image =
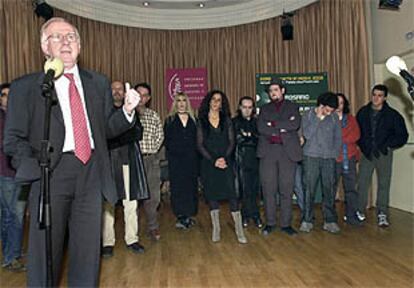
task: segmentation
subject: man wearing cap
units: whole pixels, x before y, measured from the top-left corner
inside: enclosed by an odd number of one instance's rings
[[[265,236],[275,231],[276,223],[276,195],[279,191],[280,199],[280,222],[281,230],[289,235],[293,235],[297,233],[291,226],[292,216],[292,196],[294,184],[296,166],[297,162],[302,160],[302,152],[298,135],[298,131],[301,121],[298,106],[294,103],[284,98],[286,90],[282,81],[276,79],[269,84],[267,92],[272,102],[261,107],[258,122],[259,141],[257,151],[257,155],[260,159],[260,177],[263,191],[266,221],[266,225],[262,231]]]

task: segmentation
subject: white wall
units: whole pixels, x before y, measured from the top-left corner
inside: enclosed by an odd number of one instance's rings
[[[414,0],[405,0],[401,6],[399,11],[390,11],[378,9],[378,0],[370,0],[370,10],[368,14],[370,18],[371,30],[372,55],[374,70],[374,75],[373,79],[374,83],[384,83],[389,87],[390,92],[387,100],[389,104],[400,112],[405,119],[405,122],[410,135],[409,142],[406,146],[394,152],[393,173],[390,195],[390,206],[396,208],[414,213],[414,109],[413,102],[407,92],[406,85],[403,79],[392,74],[386,69],[385,62],[390,56],[395,55],[401,56],[406,62],[410,71],[414,64],[414,38],[407,37],[407,33],[414,33]],[[373,200],[376,198],[374,194]]]
[[[414,38],[407,40],[412,34],[407,35],[407,33],[414,33],[414,0],[404,0],[401,5],[399,10],[397,11],[378,9],[379,0],[369,0],[371,8],[372,42],[373,48],[373,58],[374,64],[385,63],[386,59],[392,55],[402,55],[414,50]]]

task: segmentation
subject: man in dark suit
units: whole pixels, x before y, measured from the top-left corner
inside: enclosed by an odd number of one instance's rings
[[[102,75],[78,68],[77,61],[80,49],[80,38],[77,29],[63,18],[52,18],[43,25],[41,31],[41,48],[46,57],[60,58],[64,64],[64,74],[55,80],[55,93],[58,100],[58,105],[53,106],[50,127],[50,140],[53,151],[51,155],[52,176],[50,184],[52,249],[53,265],[53,286],[58,285],[66,230],[69,234],[68,249],[68,286],[98,286],[102,206],[103,197],[113,204],[117,199],[116,190],[111,176],[107,140],[129,129],[134,123],[134,111],[140,99],[139,94],[133,90],[128,90],[122,110],[114,111],[109,80]],[[10,89],[9,110],[7,117],[4,144],[4,151],[11,156],[16,170],[16,180],[32,183],[29,199],[30,221],[28,263],[28,286],[46,286],[46,278],[45,231],[39,229],[37,221],[40,190],[40,172],[38,157],[43,131],[45,109],[40,87],[44,78],[44,73],[35,73],[23,77],[13,82]]]
[[[289,100],[284,99],[285,89],[283,82],[277,79],[271,82],[267,89],[271,102],[261,107],[258,122],[259,141],[257,151],[257,155],[260,159],[260,176],[264,199],[266,221],[266,225],[262,231],[263,236],[274,232],[276,225],[276,195],[279,191],[280,199],[280,219],[281,230],[289,235],[293,235],[297,233],[291,226],[292,214],[292,196],[294,183],[296,163],[302,159],[302,152],[298,135],[301,119],[297,105]]]

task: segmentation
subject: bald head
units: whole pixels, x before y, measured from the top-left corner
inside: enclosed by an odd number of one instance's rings
[[[114,105],[117,107],[121,107],[123,104],[125,93],[124,85],[123,82],[119,81],[114,81],[111,86],[112,90],[112,94],[114,102]]]

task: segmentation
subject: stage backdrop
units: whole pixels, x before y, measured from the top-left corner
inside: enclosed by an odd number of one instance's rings
[[[170,109],[174,98],[174,95],[179,92],[183,92],[187,94],[192,105],[193,109],[198,109],[204,96],[207,94],[207,68],[186,68],[178,69],[174,68],[170,68],[166,70],[165,81],[165,91],[167,99],[167,103],[168,109]]]
[[[240,97],[255,94],[255,73],[300,73],[306,71],[326,71],[329,75],[329,89],[344,92],[350,99],[352,113],[369,100],[370,93],[368,43],[364,5],[366,1],[358,0],[322,0],[296,11],[292,21],[294,28],[294,41],[283,41],[280,29],[283,18],[279,17],[245,25],[215,29],[183,31],[169,31],[126,27],[90,20],[55,9],[55,15],[65,17],[78,27],[81,39],[80,67],[98,71],[106,75],[112,80],[128,81],[132,83],[147,82],[153,85],[151,107],[165,117],[168,111],[165,95],[165,72],[167,68],[205,67],[208,71],[208,89],[217,88],[226,92],[233,112],[236,108]],[[37,18],[33,11],[32,0],[0,0],[0,82],[10,81],[25,74],[42,70],[44,60],[40,47],[39,32],[44,20]]]
[[[319,73],[286,73],[282,74],[268,73],[260,73],[256,74],[256,101],[258,109],[263,105],[270,102],[269,96],[266,92],[266,88],[270,84],[271,80],[277,78],[283,81],[286,89],[285,99],[291,100],[299,105],[300,112],[302,115],[304,111],[308,110],[312,107],[315,107],[317,102],[317,97],[328,90],[328,79],[326,71]]]

